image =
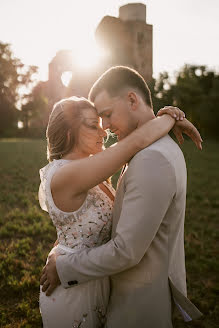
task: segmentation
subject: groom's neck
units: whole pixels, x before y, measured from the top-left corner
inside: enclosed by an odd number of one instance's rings
[[[138,121],[137,128],[149,121],[155,118],[156,117],[154,113],[153,109],[148,106],[146,107],[145,107],[139,112],[138,117]]]

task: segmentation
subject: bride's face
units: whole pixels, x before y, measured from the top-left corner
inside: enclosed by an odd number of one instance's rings
[[[78,142],[77,147],[79,151],[84,153],[88,155],[93,154],[95,154],[103,150],[104,141],[104,137],[107,135],[103,128],[102,128],[100,119],[97,114],[95,110],[96,109],[89,108],[88,109],[84,109],[82,113],[82,122],[79,129],[78,134]]]

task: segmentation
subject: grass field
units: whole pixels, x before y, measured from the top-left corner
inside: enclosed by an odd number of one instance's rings
[[[41,317],[38,309],[39,277],[47,255],[56,238],[55,230],[47,214],[40,209],[38,203],[39,169],[46,164],[46,146],[44,141],[38,140],[7,140],[1,139],[0,144],[0,284],[0,327],[41,327]],[[203,152],[197,151],[191,142],[187,141],[183,147],[188,169],[188,187],[185,234],[186,261],[189,298],[193,301],[204,314],[203,318],[197,321],[185,324],[176,316],[174,327],[179,328],[184,327],[215,328],[219,326],[218,314],[219,306],[216,302],[218,290],[216,283],[217,264],[216,255],[217,220],[219,215],[219,144],[213,141],[205,142]]]

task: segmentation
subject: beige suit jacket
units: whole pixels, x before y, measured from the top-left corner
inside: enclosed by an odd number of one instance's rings
[[[184,314],[185,321],[202,315],[198,310],[186,297],[186,281],[184,247],[184,222],[186,195],[186,182],[187,178],[186,167],[183,155],[179,147],[169,136],[165,136],[150,146],[137,153],[129,163],[128,168],[124,174],[117,189],[113,215],[113,222],[112,239],[106,244],[96,248],[72,254],[59,256],[57,260],[57,270],[62,284],[65,288],[69,288],[69,281],[75,280],[79,283],[105,276],[111,276],[111,295],[108,310],[106,328],[124,327],[171,328],[172,299]]]

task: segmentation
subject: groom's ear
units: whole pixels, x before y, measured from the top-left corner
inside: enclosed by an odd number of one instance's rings
[[[132,92],[130,91],[127,96],[128,100],[129,108],[134,111],[137,109],[139,102],[139,100],[137,94],[134,92]]]

